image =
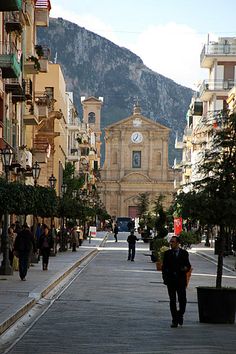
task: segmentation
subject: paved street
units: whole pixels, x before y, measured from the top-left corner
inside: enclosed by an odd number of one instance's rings
[[[211,253],[202,247],[190,249],[190,258],[193,268],[193,272],[188,290],[188,302],[184,325],[183,328],[171,329],[169,325],[171,321],[166,288],[162,282],[161,273],[155,270],[155,264],[150,261],[148,245],[140,241],[137,247],[135,262],[127,262],[127,234],[123,233],[118,235],[118,243],[114,242],[113,235],[109,235],[105,246],[100,248],[94,259],[83,268],[83,264],[77,266],[82,270],[77,275],[74,280],[51,304],[38,320],[26,327],[26,332],[8,353],[34,353],[97,354],[136,353],[161,354],[175,353],[228,354],[235,353],[236,347],[235,325],[221,325],[199,324],[196,294],[196,285],[215,285],[215,273],[216,265],[208,259],[196,253]],[[224,270],[224,285],[235,286],[236,272]],[[95,245],[86,245],[84,247],[91,247]],[[78,253],[83,251],[82,246]],[[96,245],[99,241],[93,241]]]

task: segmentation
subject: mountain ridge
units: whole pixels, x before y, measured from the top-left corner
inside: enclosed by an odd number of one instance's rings
[[[101,128],[129,116],[133,110],[133,105],[138,98],[143,115],[171,128],[169,152],[169,160],[172,164],[176,153],[174,147],[175,133],[182,134],[186,123],[185,118],[193,92],[190,88],[185,87],[166,77],[150,69],[145,65],[140,57],[128,49],[117,45],[105,38],[62,18],[50,18],[49,28],[38,28],[38,43],[51,47],[51,58],[55,58],[57,52],[57,62],[61,65],[68,91],[72,91],[74,95],[74,102],[82,116],[80,101],[80,96],[87,96],[104,97],[104,104],[102,110]]]

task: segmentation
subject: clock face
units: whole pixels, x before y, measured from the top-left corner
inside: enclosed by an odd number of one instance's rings
[[[141,133],[139,132],[136,132],[132,133],[131,137],[131,141],[134,143],[141,143],[143,141],[143,137]]]

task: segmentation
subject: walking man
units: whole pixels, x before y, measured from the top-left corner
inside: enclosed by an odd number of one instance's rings
[[[114,229],[113,230],[114,234],[115,242],[117,242],[118,228],[117,223],[114,224]]]
[[[134,235],[134,233],[133,229],[127,239],[128,245],[128,260],[134,261],[135,255],[136,241],[140,240]]]
[[[186,288],[187,284],[186,273],[191,269],[191,265],[189,261],[189,255],[187,251],[180,248],[180,242],[179,237],[173,236],[170,241],[171,249],[167,250],[164,254],[163,264],[162,269],[162,275],[164,283],[167,287],[170,301],[170,309],[172,317],[172,322],[171,327],[174,328],[178,327],[178,325],[183,325],[183,316],[185,312],[187,300],[186,297]],[[176,295],[178,296],[179,310],[177,310]]]
[[[24,223],[22,231],[19,232],[16,237],[14,246],[14,250],[19,258],[19,274],[22,281],[23,281],[27,280],[25,278],[27,274],[29,258],[32,252],[36,253],[36,248],[34,239],[33,235],[29,229],[29,225],[25,224]]]

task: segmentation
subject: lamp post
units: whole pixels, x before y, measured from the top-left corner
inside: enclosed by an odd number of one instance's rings
[[[34,182],[34,186],[36,187],[37,186],[37,182],[39,178],[41,170],[40,164],[36,161],[35,161],[32,167],[32,174]],[[33,220],[33,234],[35,239],[36,237],[36,233],[37,223],[37,219],[36,221],[37,216],[34,215]],[[38,257],[36,255],[32,254],[31,258],[31,262],[34,263],[38,263]]]
[[[64,182],[61,186],[61,190],[63,203],[62,212],[62,218],[61,235],[61,242],[60,249],[61,251],[65,251],[67,250],[65,242],[66,240],[66,234],[64,226],[64,196],[67,190],[67,186]]]
[[[13,275],[13,270],[10,264],[9,259],[9,247],[8,226],[8,219],[9,217],[7,209],[4,214],[4,219],[2,235],[2,241],[3,259],[0,268],[0,275]],[[6,179],[6,180],[8,184],[9,175],[9,171],[12,161],[13,156],[13,152],[11,148],[8,145],[6,148],[1,150],[1,154],[3,166],[4,166]]]
[[[53,214],[51,217],[51,233],[53,240],[53,250],[50,255],[52,256],[56,256],[57,250],[57,244],[55,228],[53,222]],[[56,184],[57,180],[53,174],[49,177],[49,181],[50,187],[51,189],[55,189]]]
[[[34,181],[34,186],[37,186],[37,181],[40,175],[41,168],[38,162],[37,161],[33,164],[32,169],[32,173]]]

